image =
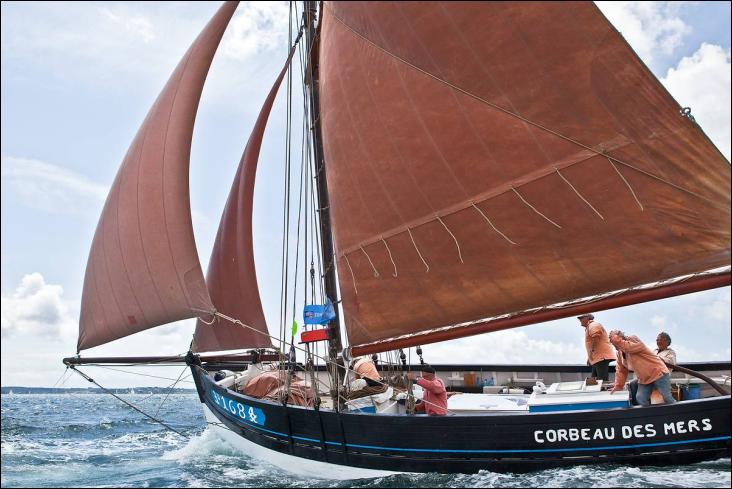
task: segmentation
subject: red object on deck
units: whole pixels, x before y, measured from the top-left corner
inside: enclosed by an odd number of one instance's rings
[[[329,329],[317,329],[319,330],[305,331],[301,334],[301,343],[309,343],[319,341],[324,341],[329,339]]]

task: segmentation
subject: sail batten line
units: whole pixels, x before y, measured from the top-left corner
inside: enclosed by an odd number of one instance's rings
[[[380,274],[374,265],[370,257],[363,247],[360,247],[361,250],[367,258],[374,272],[374,277],[379,279],[380,275]]]
[[[609,159],[615,162],[637,171],[649,177],[659,181],[676,189],[698,198],[704,201],[714,207],[725,208],[724,204],[721,205],[714,201],[682,187],[652,173],[637,167],[631,164],[611,156],[605,153],[601,153]]]
[[[381,240],[384,244],[387,250],[390,259],[394,268],[393,277],[397,277],[398,275],[397,268],[395,263],[390,249],[386,241],[382,238]]]
[[[475,208],[488,223],[492,228],[492,229],[505,239],[505,240],[514,245],[519,245],[513,241],[509,238],[503,233],[499,230],[496,227],[492,222],[485,214],[474,202],[473,204],[471,204],[473,208]]]
[[[563,227],[552,220],[542,213],[531,204],[527,201],[524,198],[516,189],[512,187],[511,190],[518,196],[521,201],[529,207],[536,213],[542,217],[550,223],[556,227],[560,229]]]
[[[593,154],[586,158],[566,160],[560,164],[550,165],[532,173],[529,178],[519,178],[486,192],[481,193],[479,197],[471,201],[459,203],[448,207],[436,214],[422,217],[403,225],[386,231],[381,236],[388,238],[395,236],[406,231],[410,228],[418,227],[437,220],[436,216],[445,217],[462,211],[477,203],[479,204],[500,196],[514,189],[537,181],[555,173],[557,169],[565,169],[580,163],[584,163],[598,156],[603,156],[611,163],[631,192],[639,207],[643,210],[643,206],[627,180],[618,170],[613,161],[647,176],[685,192],[703,200],[714,207],[724,207],[703,197],[675,185],[639,168],[617,159],[605,153]],[[377,238],[369,238],[340,252],[339,256],[356,251],[363,246],[368,246],[379,241],[381,237]]]
[[[571,143],[593,152],[598,155],[608,156],[617,162],[647,174],[682,191],[686,192],[696,197],[706,201],[713,205],[718,206],[715,202],[690,190],[684,188],[652,173],[640,169],[628,163],[613,157],[607,155],[604,151],[596,149],[572,138],[564,135],[541,124],[485,99],[442,78],[426,70],[415,65],[407,60],[384,48],[357,31],[346,23],[330,9],[334,19],[340,23],[357,36],[381,51],[419,72],[445,85],[493,108]]]
[[[343,257],[346,261],[348,267],[352,276],[354,290],[356,295],[358,294],[357,289],[356,281],[355,279],[355,275],[348,259],[347,255],[344,254]]]
[[[408,227],[407,229],[407,233],[408,232],[413,245],[419,256],[426,268],[425,272],[429,272],[430,267],[429,266],[422,255],[418,247],[417,246],[411,231]]]
[[[633,189],[629,183],[609,157],[607,159],[608,161],[626,185],[634,198],[636,202],[643,212],[644,208]]]
[[[581,200],[587,204],[595,213],[599,217],[603,220],[605,220],[601,213],[597,211],[593,205],[584,197],[581,194],[568,179],[565,178],[557,168],[556,172],[562,179],[564,181],[568,184]]]
[[[340,256],[357,251],[362,246],[368,246],[377,242],[383,237],[390,238],[406,231],[410,228],[415,228],[437,220],[438,217],[445,217],[465,210],[477,203],[479,204],[500,196],[508,192],[513,188],[523,186],[534,182],[553,174],[557,168],[566,168],[576,164],[585,162],[597,156],[595,154],[578,159],[569,159],[557,164],[549,165],[526,176],[512,180],[486,192],[483,192],[471,200],[467,201],[462,201],[457,204],[450,206],[435,214],[427,215],[409,222],[401,226],[386,231],[378,238],[369,238],[340,252]]]
[[[459,243],[457,239],[447,226],[442,219],[438,216],[437,219],[454,240],[457,248],[459,258],[462,264],[463,263],[464,263],[461,252]]]

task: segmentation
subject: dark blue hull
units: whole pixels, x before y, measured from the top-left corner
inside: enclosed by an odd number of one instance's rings
[[[474,473],[480,470],[522,472],[561,466],[610,462],[635,465],[666,464],[686,464],[730,455],[730,396],[719,397],[659,406],[547,413],[452,415],[442,417],[340,413],[288,406],[244,396],[216,385],[203,369],[192,367],[201,400],[226,427],[253,443],[278,452],[315,461],[378,470],[418,472]]]

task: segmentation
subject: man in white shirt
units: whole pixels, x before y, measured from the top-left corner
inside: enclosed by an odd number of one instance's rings
[[[670,348],[671,340],[670,336],[665,332],[660,332],[656,339],[657,349],[654,350],[654,353],[667,363],[672,364],[676,364],[676,354],[674,350]]]

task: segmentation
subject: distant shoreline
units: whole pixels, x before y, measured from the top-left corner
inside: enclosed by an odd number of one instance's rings
[[[116,394],[171,394],[192,394],[196,393],[196,389],[156,387],[146,387],[142,386],[138,387],[114,388],[110,388],[105,391],[99,388],[59,388],[37,387],[11,386],[4,386],[0,388],[0,394],[4,396],[12,394],[12,395],[47,394],[103,394],[107,392],[112,392]]]

